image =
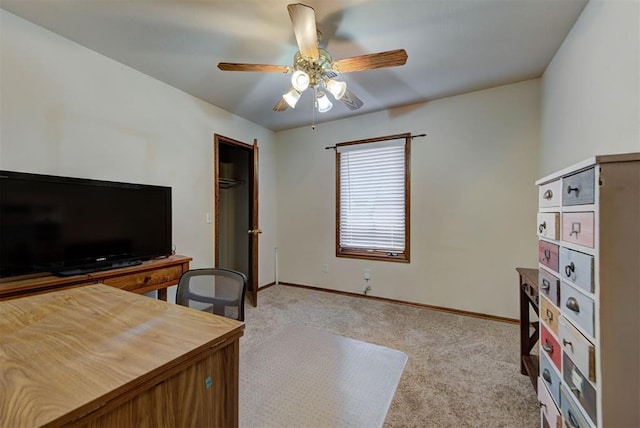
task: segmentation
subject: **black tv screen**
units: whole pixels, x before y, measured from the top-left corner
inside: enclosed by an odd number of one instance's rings
[[[122,266],[171,254],[172,245],[171,220],[171,187],[113,182],[5,171],[0,171],[0,277],[46,272],[63,275],[69,275]]]

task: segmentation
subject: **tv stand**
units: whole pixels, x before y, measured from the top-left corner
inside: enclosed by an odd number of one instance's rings
[[[63,277],[86,274],[120,268],[141,265],[143,261],[137,260],[130,260],[128,261],[115,262],[110,264],[103,264],[63,270],[54,272],[55,275]]]
[[[100,283],[140,294],[157,290],[159,299],[167,301],[167,287],[176,285],[183,273],[189,270],[189,263],[193,258],[175,255],[165,258],[141,262],[134,266],[119,267],[112,270],[110,264],[108,270],[79,273],[73,273],[69,276],[57,276],[52,274],[28,278],[4,278],[0,285],[0,300],[5,300],[63,289],[83,286]]]

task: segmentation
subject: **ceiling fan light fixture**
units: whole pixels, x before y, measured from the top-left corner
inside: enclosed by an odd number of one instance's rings
[[[301,70],[297,70],[292,74],[291,81],[292,85],[298,92],[302,92],[306,90],[309,86],[310,82],[310,77],[305,71]]]
[[[301,96],[300,92],[298,92],[295,88],[291,88],[287,93],[283,94],[282,98],[284,99],[291,108],[295,108],[296,105]]]
[[[317,106],[318,112],[323,113],[329,111],[333,106],[326,94],[322,92],[318,92],[316,100],[317,100]]]
[[[327,90],[333,95],[336,100],[340,100],[345,94],[347,89],[347,85],[346,82],[343,82],[332,79],[328,79],[325,83]]]

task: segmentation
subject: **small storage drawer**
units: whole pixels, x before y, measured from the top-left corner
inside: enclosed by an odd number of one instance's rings
[[[559,239],[560,213],[538,213],[537,217],[538,231],[537,230],[538,235],[550,239],[557,240]]]
[[[593,275],[594,265],[594,260],[593,256],[561,247],[559,257],[559,268],[561,276],[566,279],[571,281],[576,285],[589,292],[594,292],[594,279]]]
[[[132,274],[103,279],[102,282],[108,285],[125,290],[135,290],[140,289],[144,290],[147,286],[150,289],[154,289],[154,285],[163,284],[169,282],[177,282],[183,273],[182,266],[171,266],[163,269],[132,273]]]
[[[552,182],[544,184],[539,186],[539,207],[551,207],[560,206],[561,202],[562,185],[560,179]]]
[[[559,257],[558,252],[558,245],[545,241],[541,240],[539,242],[539,262],[556,272],[558,272]]]
[[[561,283],[561,308],[562,314],[573,321],[577,325],[583,329],[590,337],[594,337],[594,301],[573,288],[568,284],[563,281]]]
[[[540,358],[540,377],[545,385],[556,404],[557,407],[560,407],[560,377],[557,372],[552,366],[552,363],[549,361],[544,353],[541,353]]]
[[[559,372],[561,370],[562,350],[556,338],[551,334],[549,330],[544,323],[541,323],[540,328],[540,354],[544,353],[552,362],[556,367]]]
[[[581,245],[592,248],[594,247],[594,212],[565,212],[562,216],[562,240],[568,242]]]
[[[563,179],[563,191],[562,195],[563,205],[566,206],[590,204],[594,204],[595,174],[594,167],[576,174],[568,176]]]
[[[539,278],[538,285],[539,283],[540,294],[548,298],[554,304],[559,307],[560,305],[560,280],[549,273],[539,268]]]
[[[569,391],[573,394],[573,398],[581,404],[591,421],[596,421],[596,392],[595,388],[585,377],[574,364],[567,354],[563,354],[563,383]]]
[[[586,418],[579,409],[573,398],[573,395],[563,385],[561,388],[561,411],[563,418],[566,427],[575,428],[587,428],[591,427]]]
[[[546,386],[544,386],[544,382],[542,378],[538,377],[538,389],[538,398],[540,403],[540,407],[543,418],[546,420],[550,427],[556,428],[561,426],[561,417],[560,412],[557,407],[552,398]]]
[[[560,317],[560,312],[558,308],[552,303],[544,297],[540,299],[540,317],[549,329],[558,335],[558,321]]]
[[[559,321],[558,332],[559,341],[563,348],[564,353],[569,356],[574,363],[585,376],[592,382],[596,382],[595,369],[595,346],[583,336],[578,330],[573,327],[569,321],[562,317]]]

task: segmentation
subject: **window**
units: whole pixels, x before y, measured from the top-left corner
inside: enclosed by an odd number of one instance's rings
[[[409,262],[409,241],[410,147],[411,137],[408,133],[365,140],[336,144],[337,192],[336,203],[336,256],[390,261]]]

